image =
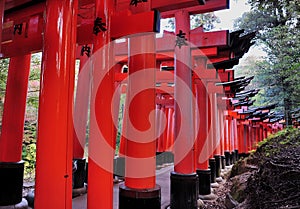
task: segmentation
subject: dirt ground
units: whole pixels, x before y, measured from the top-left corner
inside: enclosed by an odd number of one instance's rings
[[[225,182],[217,189],[213,191],[219,197],[213,201],[204,201],[205,206],[201,208],[212,209],[230,209],[228,208],[243,209],[300,209],[300,131],[296,129],[286,129],[267,139],[259,144],[259,148],[248,157],[249,158],[239,160],[233,167],[231,173],[225,178]]]

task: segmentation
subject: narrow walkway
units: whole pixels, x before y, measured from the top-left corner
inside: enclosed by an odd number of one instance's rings
[[[161,186],[161,209],[164,209],[170,202],[170,172],[174,170],[173,166],[170,166],[166,167],[156,171],[157,177],[156,176],[157,184]],[[86,209],[87,207],[87,194],[83,195],[73,199],[73,209]],[[114,187],[114,202],[113,209],[118,209],[118,202],[119,194],[118,196],[119,190],[119,184],[115,184]]]

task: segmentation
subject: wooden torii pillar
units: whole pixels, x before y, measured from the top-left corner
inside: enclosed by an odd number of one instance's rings
[[[39,113],[38,138],[37,143],[36,184],[35,191],[35,208],[59,208],[72,209],[72,131],[72,105],[73,97],[75,65],[76,24],[78,1],[48,1],[46,6],[45,19],[45,25],[43,49],[43,61],[40,96]],[[56,195],[49,198],[49,194],[56,194]],[[52,168],[55,164],[55,169]]]
[[[1,189],[0,194],[0,206],[9,206],[14,207],[18,204],[24,204],[22,201],[23,177],[24,169],[24,163],[22,160],[22,148],[26,102],[27,90],[30,67],[31,53],[27,53],[22,55],[17,55],[10,58],[7,81],[6,88],[2,122],[2,128],[0,140],[0,185]],[[5,0],[0,0],[0,18],[1,16],[0,25],[0,40],[2,40],[2,35],[4,18]],[[13,31],[10,31],[11,37],[16,41],[22,40],[25,36],[25,32],[15,33],[14,35]],[[1,43],[0,46],[0,53],[1,49]],[[3,56],[1,52],[1,56]]]
[[[192,62],[190,46],[190,33],[189,35],[190,27],[190,14],[185,10],[175,11],[175,28],[176,34],[182,34],[186,36],[180,37],[185,43],[181,43],[177,42],[175,48],[175,75],[174,98],[176,102],[175,109],[175,122],[174,135],[175,139],[174,144],[174,172],[171,172],[171,185],[170,189],[171,195],[171,208],[177,209],[182,208],[197,208],[198,185],[197,184],[198,180],[195,172],[196,170],[194,162],[194,137],[193,104],[192,96],[193,92],[192,87],[192,70],[191,66]]]
[[[77,60],[79,56],[79,68],[77,85],[77,89],[74,103],[73,124],[74,129],[73,138],[73,164],[76,165],[76,169],[73,174],[73,189],[79,189],[78,193],[81,192],[80,188],[84,188],[84,184],[86,175],[86,160],[84,157],[84,153],[86,142],[86,130],[88,119],[88,109],[90,96],[90,92],[91,88],[90,83],[91,78],[81,71],[87,70],[86,64],[87,64],[91,55],[91,46],[86,45],[84,46],[77,46],[77,54],[79,50],[81,55],[77,55]]]
[[[106,60],[101,64],[107,72],[98,89],[93,89],[92,101],[95,101],[91,108],[96,118],[91,121],[91,138],[89,156],[89,174],[88,208],[113,208],[113,165],[115,141],[115,133],[111,113],[112,98],[115,87],[114,72],[110,67],[114,65],[114,54],[110,51],[113,46],[110,42],[114,39],[140,32],[156,32],[159,19],[154,11],[146,10],[139,10],[128,15],[122,11],[119,4],[115,5],[110,1],[104,2],[98,1],[96,5],[97,11],[97,18],[103,18],[102,24],[108,28],[99,36],[98,42],[94,43],[94,50],[103,47],[105,50],[100,50],[100,57],[105,57]],[[126,165],[125,186],[120,186],[119,203],[119,208],[128,208],[147,207],[151,204],[144,202],[142,206],[140,204],[145,200],[145,196],[153,194],[153,197],[146,199],[156,204],[155,208],[160,207],[160,187],[156,186],[155,181],[155,161],[154,166],[149,164],[148,169],[151,173],[148,178],[141,176],[134,164],[137,159],[141,162],[142,158],[138,150],[144,151],[149,158],[155,160],[155,150],[153,150],[151,144],[145,144],[134,141],[136,139],[130,139],[131,141],[126,141],[127,145],[124,153],[126,156]],[[149,48],[144,52],[144,48],[139,55],[140,46],[152,47],[156,46],[153,42],[145,41],[144,37],[131,37],[130,54],[130,67],[129,72],[133,74],[135,71],[144,70],[143,66],[151,67],[148,64],[153,62],[155,68],[155,60],[152,59],[155,55],[153,49],[150,57],[143,53],[149,52]],[[128,114],[143,124],[146,118],[144,114],[138,114],[134,111],[128,111]],[[94,134],[93,130],[97,130],[98,125],[104,137],[101,143],[109,143],[103,147],[97,140],[98,136]],[[130,86],[133,94],[137,90],[138,84],[137,80],[130,80]],[[137,27],[130,27],[132,21],[141,20],[147,19],[147,21]],[[142,102],[145,97],[151,100],[155,101],[151,94],[147,93],[137,100]],[[99,152],[107,153],[104,157],[99,155]],[[130,8],[130,2],[126,1],[127,8]],[[136,110],[144,107],[137,104]],[[148,109],[143,109],[145,114],[149,113]],[[99,206],[99,198],[102,199]],[[109,47],[106,52],[105,47]],[[149,63],[145,60],[149,59]],[[134,123],[135,127],[138,124]],[[95,80],[96,83],[100,81]],[[148,104],[152,103],[150,100]]]
[[[159,209],[161,206],[160,193],[161,189],[159,185],[156,185],[156,176],[155,172],[156,166],[155,158],[156,152],[155,128],[149,129],[149,123],[154,126],[155,122],[155,115],[149,122],[149,113],[155,109],[155,76],[156,70],[155,39],[154,33],[150,34],[133,36],[128,39],[128,78],[125,115],[124,120],[126,120],[127,127],[125,131],[125,148],[124,152],[125,156],[125,183],[119,187],[119,209],[134,208],[155,208]],[[151,11],[150,2],[142,2],[135,7],[134,5],[130,6],[130,2],[126,1],[127,5],[133,13],[137,14],[145,12]],[[141,131],[145,131],[142,138],[134,129]],[[145,87],[148,90],[135,94]],[[138,19],[137,21],[145,21],[142,19]],[[152,28],[157,28],[156,25]],[[147,137],[145,134],[147,131]]]
[[[30,67],[31,54],[15,57],[10,58],[4,105],[0,143],[0,185],[1,189],[0,194],[0,206],[11,205],[15,205],[21,202],[22,198],[24,163],[22,160],[22,149],[26,103],[28,82]]]

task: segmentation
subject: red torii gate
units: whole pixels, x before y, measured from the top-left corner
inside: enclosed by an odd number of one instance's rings
[[[45,34],[44,57],[45,58],[50,59],[55,52],[61,53],[62,46],[65,50],[58,61],[61,65],[53,65],[54,59],[47,62],[44,58],[43,79],[44,81],[41,92],[44,93],[40,96],[44,103],[41,103],[40,113],[41,123],[39,127],[39,139],[45,137],[44,141],[38,144],[45,143],[44,145],[37,145],[46,149],[47,145],[46,138],[50,137],[51,133],[56,133],[55,129],[60,135],[55,135],[52,140],[52,143],[58,142],[63,136],[67,136],[66,144],[59,149],[59,154],[71,148],[69,141],[71,137],[70,134],[70,111],[65,111],[66,114],[60,116],[47,114],[47,110],[56,110],[64,108],[70,109],[72,91],[73,82],[72,81],[72,71],[68,70],[74,68],[74,57],[76,38],[76,29],[75,25],[76,21],[76,14],[77,0],[71,4],[67,4],[67,2],[51,2],[46,7],[46,19],[50,22],[47,22]],[[44,10],[41,5],[32,5],[37,7],[31,8],[20,13],[13,22],[8,23],[4,26],[7,31],[11,31],[12,27],[9,27],[20,21],[19,25],[15,28],[19,31],[25,29],[26,33],[17,39],[15,36],[11,39],[4,36],[5,43],[3,45],[3,57],[10,57],[15,56],[18,54],[29,54],[29,53],[41,50],[43,43],[41,38],[42,26],[41,16],[37,13]],[[46,194],[43,186],[44,178],[42,173],[37,172],[37,208],[40,204],[44,207],[50,206],[42,196],[42,194]],[[67,182],[69,183],[61,188],[70,188],[70,178],[69,174],[72,166],[68,165],[66,173],[62,167],[58,170],[66,174],[62,180],[60,175],[56,175],[58,182],[62,183]],[[56,160],[50,158],[46,151],[42,151],[42,149],[38,149],[38,152],[45,154],[39,154],[37,166],[39,172],[39,167],[45,169],[40,162],[51,162]],[[67,207],[70,207],[70,195],[63,190],[62,191],[62,196],[67,195],[64,200],[59,194],[57,199],[51,201],[52,204],[63,204]],[[59,122],[63,126],[59,128],[52,126],[54,129],[46,128],[47,121],[52,120],[55,125],[57,121],[56,118],[62,118]],[[54,77],[52,70],[45,70],[52,65],[59,68],[55,69],[63,73]],[[58,8],[62,11],[64,11],[62,18],[63,21],[57,21],[58,17],[60,14],[58,10],[54,11],[54,8]],[[46,81],[49,79],[57,82],[53,82],[58,86],[57,92],[53,92],[53,84]],[[58,36],[57,32],[53,26],[59,26],[64,34],[62,36]],[[55,101],[56,98],[61,98],[59,106],[54,107],[51,101]],[[69,30],[72,31],[69,41],[64,42],[64,38],[68,37],[65,32]],[[47,48],[48,44],[58,42],[62,45],[53,45],[58,47]],[[195,1],[183,1],[187,7],[191,3],[195,3]],[[100,3],[96,5],[96,12],[104,12],[102,11],[97,11],[99,5],[100,10],[103,9]],[[109,40],[105,36],[104,39],[99,42],[98,47],[104,44],[100,42]],[[68,69],[61,68],[64,64],[71,67]],[[29,20],[25,20],[26,24],[20,25],[25,22],[21,22],[29,16],[30,16]],[[18,47],[19,43],[24,43],[23,47]],[[179,9],[183,6],[181,1],[178,7]],[[69,20],[72,24],[67,24],[65,21]],[[67,128],[63,130],[62,127],[67,124]],[[70,155],[66,156],[66,160],[70,159]],[[64,61],[63,57],[70,57]],[[64,161],[58,165],[63,166]],[[144,28],[145,30],[152,31],[153,27],[149,30]],[[67,99],[64,103],[62,98]],[[153,11],[150,17],[154,16]],[[105,171],[102,177],[106,176]],[[114,38],[113,33],[110,37]],[[97,49],[97,43],[94,47]],[[25,42],[20,39],[24,38]],[[92,1],[84,1],[88,3]],[[111,8],[103,8],[108,10]],[[77,38],[81,38],[79,34]],[[107,203],[110,199],[109,197]],[[68,200],[66,205],[66,200]]]

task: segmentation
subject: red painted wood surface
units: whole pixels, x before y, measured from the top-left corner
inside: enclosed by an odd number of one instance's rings
[[[89,182],[87,204],[88,209],[104,208],[113,209],[113,161],[115,153],[114,148],[115,141],[114,134],[115,132],[113,124],[112,108],[112,100],[115,87],[114,86],[114,70],[110,68],[113,64],[113,59],[112,58],[114,54],[112,45],[108,45],[111,41],[111,18],[114,13],[114,2],[109,0],[97,0],[95,6],[95,16],[101,18],[107,30],[105,31],[100,31],[96,36],[95,33],[93,42],[94,46],[93,51],[93,59],[92,63],[93,67],[92,94],[91,92],[90,112],[91,116],[90,126],[90,130],[88,168],[88,176]]]
[[[59,208],[72,209],[72,145],[73,135],[72,115],[74,80],[75,69],[73,68],[75,60],[75,52],[76,34],[73,29],[76,25],[75,20],[77,16],[73,9],[77,9],[77,1],[70,0],[62,1],[54,0],[48,2],[45,15],[44,46],[42,65],[40,94],[38,135],[37,144],[36,176],[35,197],[35,208],[41,208],[46,209]],[[49,194],[56,194],[50,198]],[[55,163],[55,169],[53,169],[53,165]]]
[[[142,138],[137,137],[140,136],[130,128],[127,129],[128,138],[126,140],[125,152],[126,156],[125,185],[130,188],[141,189],[154,188],[156,183],[155,178],[155,155],[156,151],[155,130],[153,126],[155,123],[155,117],[149,117],[150,112],[155,110],[155,70],[156,65],[155,54],[155,37],[153,33],[148,35],[142,36],[131,37],[129,41],[129,74],[130,76],[127,91],[128,122],[130,120],[133,127],[139,131],[143,132]],[[134,92],[142,88],[147,88],[135,95]],[[133,75],[138,72],[138,77]]]
[[[6,87],[2,123],[2,128],[0,142],[0,162],[18,162],[21,160],[24,126],[24,121],[26,105],[28,81],[29,76],[31,55],[30,53],[29,55],[17,57],[12,57],[9,64],[8,75]]]
[[[190,46],[182,46],[181,48],[177,47],[175,49],[175,95],[174,97],[176,101],[181,106],[175,105],[175,130],[174,135],[175,139],[174,156],[174,171],[180,173],[185,174],[189,174],[194,173],[196,169],[194,161],[194,150],[193,148],[195,140],[194,137],[194,128],[192,104],[192,93],[193,95],[192,85],[191,62],[192,62],[191,55]],[[189,35],[190,25],[189,13],[183,10],[179,11],[175,14],[176,22],[176,35],[181,31],[186,34],[185,38],[189,41],[190,39]],[[182,84],[185,83],[188,89],[189,90],[185,91],[186,88]],[[183,82],[183,83],[178,82],[180,78]]]

